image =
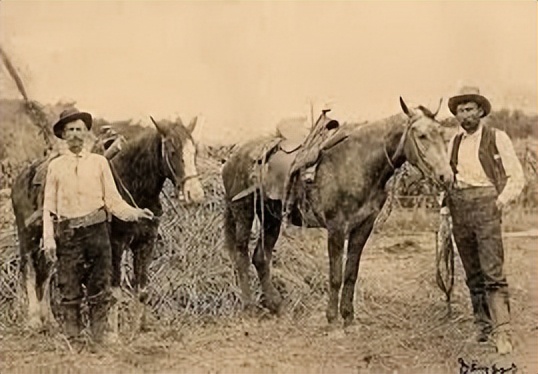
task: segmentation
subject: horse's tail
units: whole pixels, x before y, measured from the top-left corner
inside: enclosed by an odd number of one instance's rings
[[[17,239],[20,257],[19,262],[19,268],[23,275],[25,271],[27,262],[30,258],[31,254],[38,250],[38,245],[39,235],[41,232],[41,225],[29,227],[26,224],[26,219],[34,213],[36,206],[39,193],[32,188],[32,181],[36,173],[38,162],[34,162],[23,167],[14,179],[11,188],[11,199],[12,207],[15,218],[15,224],[17,232]]]
[[[30,210],[35,208],[36,204],[37,194],[32,187],[32,183],[37,171],[37,161],[24,167],[14,179],[11,188],[11,198],[13,210],[16,217],[21,214],[26,214]]]
[[[226,249],[231,253],[233,253],[236,241],[236,225],[234,216],[233,211],[231,206],[233,203],[227,199],[225,203],[224,222],[224,241]]]

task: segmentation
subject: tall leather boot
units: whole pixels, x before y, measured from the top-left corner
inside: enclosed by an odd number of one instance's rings
[[[100,303],[91,304],[89,308],[90,326],[91,331],[93,340],[95,343],[102,344],[104,341],[105,333],[107,329],[108,325],[108,314],[109,306],[107,302],[102,302]]]
[[[63,305],[64,323],[63,327],[65,335],[69,338],[76,338],[79,336],[82,329],[81,315],[80,312],[80,304],[76,304],[74,305]]]
[[[487,342],[492,331],[492,322],[489,308],[485,294],[481,292],[471,292],[471,298],[475,322],[474,322],[478,330],[477,333],[477,342]]]
[[[509,296],[507,290],[503,288],[499,289],[491,290],[488,291],[488,302],[491,313],[493,325],[493,337],[498,353],[502,355],[508,354],[512,352],[513,348],[510,336],[510,311]]]

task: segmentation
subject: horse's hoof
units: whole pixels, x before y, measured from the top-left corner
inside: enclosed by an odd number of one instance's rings
[[[143,290],[139,292],[138,298],[141,303],[145,304],[147,301],[149,297],[149,295],[147,291],[145,290]]]
[[[267,308],[271,314],[277,316],[281,316],[282,314],[282,304],[274,303],[270,303],[272,304],[264,305]]]
[[[326,318],[329,325],[335,325],[338,321],[338,315],[337,310],[329,309],[327,309],[326,314]]]
[[[344,326],[342,329],[346,335],[351,336],[355,336],[360,335],[362,330],[361,329],[362,325],[361,324],[356,322],[357,321],[353,321],[349,324],[347,325],[346,326],[344,322]]]
[[[262,301],[262,305],[266,308],[274,315],[281,315],[282,311],[282,300],[280,297],[276,298],[267,299]]]
[[[41,319],[37,316],[33,316],[29,318],[26,324],[26,327],[30,330],[37,331],[42,328],[42,324]]]
[[[120,287],[112,287],[111,290],[111,296],[115,303],[117,303],[123,301],[124,297],[123,296],[122,291]]]
[[[257,315],[260,309],[257,305],[251,302],[244,304],[242,308],[242,312],[245,316],[249,317],[253,317]]]
[[[341,329],[340,329],[335,328],[327,332],[327,337],[330,339],[336,340],[345,339],[346,337],[346,336],[345,332]]]
[[[344,329],[353,326],[355,324],[355,320],[354,320],[353,316],[348,316],[344,318],[344,320],[343,325]]]
[[[60,326],[56,320],[47,320],[43,325],[43,331],[47,332],[51,334],[54,334],[60,331],[61,330]]]
[[[326,317],[328,325],[333,326],[337,324],[338,320],[337,316],[335,315],[327,315]]]
[[[141,322],[140,327],[140,331],[143,332],[148,332],[155,331],[155,321],[152,319],[148,318],[148,316],[146,316]]]
[[[103,341],[107,344],[113,345],[119,343],[120,340],[119,335],[117,332],[106,332],[104,336]]]

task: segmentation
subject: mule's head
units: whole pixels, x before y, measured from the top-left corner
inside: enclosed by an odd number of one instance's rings
[[[192,135],[197,121],[197,117],[194,118],[188,126],[184,126],[179,117],[175,122],[163,121],[159,123],[150,117],[161,136],[161,156],[162,168],[167,178],[170,179],[178,190],[182,190],[186,203],[197,203],[202,202],[205,196],[204,191],[197,172],[196,164],[197,148]]]
[[[453,175],[450,165],[440,123],[435,118],[439,110],[441,103],[435,112],[431,112],[428,108],[421,106],[409,109],[401,97],[400,102],[403,111],[408,117],[408,123],[404,135],[404,151],[407,160],[421,171],[424,175],[435,183],[440,186],[447,186],[453,179]]]

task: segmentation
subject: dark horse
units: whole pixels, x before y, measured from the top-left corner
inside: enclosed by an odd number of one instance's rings
[[[352,323],[354,318],[353,300],[361,253],[373,227],[375,221],[387,197],[385,185],[397,168],[407,161],[420,169],[424,175],[439,183],[451,181],[452,176],[442,135],[440,125],[435,119],[436,114],[422,106],[410,110],[400,98],[401,106],[408,119],[407,123],[376,122],[366,125],[347,128],[349,137],[323,153],[318,165],[316,180],[308,190],[307,197],[314,215],[318,218],[319,226],[328,230],[328,249],[330,265],[329,300],[326,316],[330,323],[337,319],[340,294],[343,282],[340,310],[345,325]],[[226,245],[237,270],[244,306],[248,307],[252,302],[248,271],[250,264],[248,245],[252,224],[256,214],[260,217],[262,233],[255,248],[252,260],[260,280],[265,306],[273,312],[278,313],[283,298],[273,285],[270,274],[272,252],[280,233],[282,218],[282,201],[264,198],[262,205],[259,192],[235,201],[231,195],[239,183],[247,189],[252,165],[247,156],[255,141],[240,148],[223,167],[223,180],[227,194],[226,198],[225,227]],[[347,261],[342,272],[343,252],[347,242]],[[291,219],[290,224],[297,224]]]
[[[205,195],[196,170],[196,148],[192,135],[196,122],[196,117],[186,128],[179,119],[177,123],[165,121],[157,123],[151,118],[157,129],[144,130],[139,136],[129,142],[109,161],[118,190],[124,199],[131,205],[152,210],[156,217],[153,221],[124,222],[113,217],[111,223],[112,265],[113,265],[112,288],[119,288],[121,279],[121,259],[124,250],[130,248],[133,253],[135,291],[142,296],[148,280],[147,272],[153,253],[159,222],[158,216],[163,213],[159,197],[166,179],[170,180],[177,189],[181,189],[187,203],[203,201]],[[37,187],[31,184],[40,160],[25,168],[14,181],[12,188],[12,201],[18,232],[21,263],[22,281],[28,297],[28,324],[35,329],[45,322],[54,322],[50,304],[49,283],[53,272],[52,265],[38,248],[42,233],[42,224],[41,219],[28,227],[25,220],[36,209],[41,186]]]

